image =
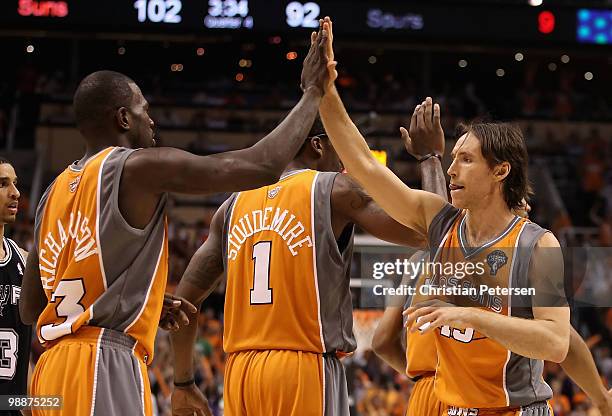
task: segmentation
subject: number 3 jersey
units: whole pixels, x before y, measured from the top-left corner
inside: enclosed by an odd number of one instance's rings
[[[106,328],[126,333],[137,341],[136,348],[152,359],[154,339],[161,311],[167,276],[168,256],[165,209],[166,196],[162,197],[150,222],[143,230],[130,227],[119,210],[119,186],[125,161],[134,150],[112,146],[91,157],[80,170],[71,165],[59,175],[46,191],[38,206],[35,225],[35,243],[38,254],[41,280],[48,302],[37,322],[37,334],[41,342],[46,343],[57,340],[66,335],[77,333],[82,326]]]
[[[336,173],[302,170],[289,173],[275,184],[254,190],[234,194],[227,209],[224,227],[224,258],[227,274],[224,331],[224,350],[229,353],[246,350],[286,349],[317,353],[332,352],[351,352],[357,347],[352,331],[352,309],[349,282],[353,227],[347,227],[337,242],[331,226],[331,193]]]
[[[7,238],[3,238],[2,242],[6,257],[0,261],[0,395],[27,394],[27,380],[31,339],[31,327],[22,323],[19,314],[18,303],[20,295],[23,274],[25,269],[25,261],[15,242]]]

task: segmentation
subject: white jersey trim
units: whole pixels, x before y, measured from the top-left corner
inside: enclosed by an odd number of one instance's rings
[[[515,242],[512,257],[512,261],[510,266],[510,270],[508,274],[508,279],[507,286],[510,291],[512,290],[512,278],[514,270],[516,258],[517,258],[517,251],[520,238],[525,227],[528,222],[526,220],[521,226]],[[503,368],[503,388],[506,400],[506,406],[510,406],[510,402],[509,393],[507,387],[507,366],[511,357],[512,352],[508,348],[506,361]],[[512,298],[511,294],[508,298],[508,309],[507,316],[512,317]]]
[[[101,241],[100,236],[100,222],[101,210],[100,203],[101,187],[101,183],[102,173],[104,169],[105,163],[109,156],[114,153],[116,149],[113,149],[106,155],[101,164],[98,173],[96,192],[96,241],[99,263],[101,275],[105,292],[108,288],[106,275],[104,265],[102,253]]]
[[[318,276],[316,256],[317,253],[316,248],[316,235],[315,212],[315,197],[318,175],[319,177],[319,172],[317,172],[314,177],[311,186],[311,222],[313,263],[314,287],[315,285],[317,304],[317,313],[320,335],[320,339],[323,352],[326,352],[326,347],[324,339],[322,321],[321,316],[320,297],[319,293]]]
[[[7,240],[9,239],[3,237],[2,242],[5,251],[5,255],[4,259],[0,260],[0,267],[4,267],[5,266],[11,261],[12,257],[12,252],[11,247]]]
[[[164,251],[164,247],[167,236],[165,230],[164,232],[160,247],[157,262],[155,268],[151,277],[150,283],[142,306],[139,312],[133,321],[127,326],[123,332],[127,333],[131,328],[140,318],[147,306],[151,291],[154,285],[155,281],[155,277],[157,274],[158,269],[162,259]]]
[[[99,359],[101,352],[101,340],[105,330],[104,328],[101,328],[100,334],[97,341],[96,348],[96,357],[94,371],[94,376],[92,394],[91,408],[90,412],[90,416],[94,416],[97,386],[98,379]]]
[[[15,241],[9,238],[5,238],[8,242],[14,248],[24,267],[25,267],[26,263],[26,259],[23,256],[19,247]]]

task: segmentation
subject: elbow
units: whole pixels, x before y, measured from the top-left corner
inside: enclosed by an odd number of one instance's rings
[[[372,349],[376,355],[382,359],[384,359],[388,356],[390,347],[390,341],[383,336],[374,336],[372,340]]]
[[[569,336],[565,339],[554,340],[551,347],[550,356],[547,360],[553,362],[558,363],[562,363],[566,358],[568,354],[569,348]]]

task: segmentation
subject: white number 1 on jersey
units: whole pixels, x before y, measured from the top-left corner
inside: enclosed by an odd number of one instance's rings
[[[253,246],[254,274],[253,287],[250,291],[250,304],[272,304],[272,289],[269,287],[270,271],[271,247],[272,245],[271,241],[260,241]]]

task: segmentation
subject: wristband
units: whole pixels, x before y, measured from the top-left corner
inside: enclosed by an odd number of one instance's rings
[[[196,383],[194,378],[191,379],[184,382],[176,382],[175,380],[174,385],[177,387],[187,387]]]
[[[435,157],[442,161],[442,156],[439,154],[434,153],[430,153],[428,154],[423,156],[419,158],[417,158],[417,162],[420,163],[421,163],[433,157]]]

